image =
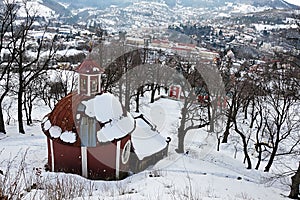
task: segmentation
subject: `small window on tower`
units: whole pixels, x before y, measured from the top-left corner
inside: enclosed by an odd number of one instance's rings
[[[95,79],[91,81],[91,91],[93,92],[97,92],[98,90],[98,83],[97,79]]]
[[[86,91],[87,89],[87,82],[86,78],[81,78],[80,85],[80,90],[82,91]]]

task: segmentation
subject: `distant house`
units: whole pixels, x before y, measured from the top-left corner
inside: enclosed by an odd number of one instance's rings
[[[48,165],[50,170],[56,172],[62,172],[78,174],[91,179],[103,179],[107,180],[126,178],[129,172],[138,172],[155,163],[167,155],[168,145],[170,140],[163,137],[157,132],[154,125],[143,117],[133,118],[131,114],[124,109],[117,97],[109,93],[101,93],[101,75],[105,72],[97,63],[90,59],[85,59],[77,69],[79,74],[78,81],[78,91],[71,93],[58,102],[53,111],[46,116],[42,123],[42,129],[47,137],[48,155]]]
[[[181,95],[181,87],[178,85],[172,85],[169,90],[169,97],[175,98],[176,99],[180,99]]]

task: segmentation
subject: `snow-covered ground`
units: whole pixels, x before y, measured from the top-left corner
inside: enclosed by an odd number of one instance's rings
[[[257,199],[265,200],[267,199],[278,200],[286,198],[281,194],[287,195],[288,191],[284,191],[278,188],[266,185],[264,181],[268,176],[268,174],[254,170],[247,170],[243,164],[240,158],[242,154],[237,156],[238,159],[233,159],[233,153],[225,148],[220,152],[216,151],[214,136],[210,136],[205,128],[198,130],[190,131],[186,137],[185,146],[189,154],[177,154],[174,149],[177,148],[177,141],[176,130],[180,115],[180,102],[166,98],[162,98],[152,104],[148,104],[148,99],[145,97],[142,101],[141,111],[154,123],[158,125],[159,132],[164,136],[168,136],[172,138],[169,148],[169,155],[155,165],[140,173],[132,175],[125,179],[120,181],[91,181],[76,175],[47,172],[43,169],[47,161],[47,150],[46,137],[43,133],[38,122],[31,126],[26,128],[26,135],[19,135],[17,129],[17,124],[12,124],[8,126],[6,135],[0,134],[0,170],[5,171],[9,160],[16,158],[12,165],[13,170],[19,169],[18,168],[24,153],[27,151],[25,162],[27,176],[33,175],[37,180],[37,176],[44,182],[50,182],[57,179],[58,177],[65,181],[70,180],[73,185],[86,188],[83,193],[86,196],[75,199],[136,199],[140,200],[155,199],[203,199],[226,200]],[[32,189],[31,192],[24,192],[24,199],[47,199],[46,191]],[[35,110],[34,119],[41,120],[43,115],[47,114],[48,109],[41,106]],[[42,173],[41,176],[36,174],[36,168],[41,168]],[[59,190],[67,192],[67,190]]]

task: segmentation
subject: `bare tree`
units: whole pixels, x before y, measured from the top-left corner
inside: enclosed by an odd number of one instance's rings
[[[177,153],[184,153],[184,145],[185,137],[189,130],[198,129],[206,126],[210,124],[208,113],[208,105],[202,105],[197,101],[197,97],[195,93],[195,88],[196,86],[200,88],[206,88],[203,80],[201,76],[197,70],[190,70],[188,63],[187,68],[186,67],[181,70],[182,75],[178,77],[178,83],[181,87],[182,102],[183,104],[181,110],[181,116],[180,123],[178,129],[178,147],[176,150]]]
[[[11,40],[7,36],[7,34],[9,34],[11,24],[16,20],[16,16],[17,8],[16,4],[12,3],[7,2],[9,1],[5,1],[4,0],[3,5],[0,9],[0,64],[0,79],[1,83],[0,108],[0,132],[5,133],[5,127],[3,115],[2,104],[4,99],[8,93],[10,89],[11,84],[10,83],[12,72],[12,67],[13,63],[11,59],[11,57],[7,52],[11,45]],[[11,52],[15,54],[15,51]],[[1,59],[1,55],[3,56]]]
[[[189,130],[198,129],[206,126],[209,125],[209,120],[207,116],[207,107],[204,107],[200,105],[196,102],[196,97],[193,93],[192,91],[184,91],[184,95],[183,102],[183,106],[181,110],[181,115],[180,124],[178,130],[178,147],[176,150],[177,153],[183,153],[184,151],[184,145],[185,137]]]
[[[15,69],[18,75],[18,90],[17,88],[18,122],[19,132],[23,134],[25,133],[23,122],[23,98],[27,88],[33,80],[45,72],[51,59],[52,59],[55,52],[55,48],[54,41],[46,41],[45,37],[45,33],[47,29],[47,24],[44,30],[44,34],[39,41],[39,45],[35,54],[35,55],[29,58],[27,52],[27,46],[29,38],[29,33],[34,23],[37,18],[36,11],[32,10],[34,8],[27,6],[27,1],[23,1],[23,7],[26,13],[26,16],[23,20],[22,24],[18,25],[14,22],[10,24],[11,39],[12,43],[12,47],[9,49],[12,56],[12,59],[15,65]],[[46,47],[46,49],[43,48]]]
[[[7,118],[5,122],[6,125],[10,125],[11,120],[12,118],[11,111],[13,103],[13,102],[12,98],[10,101],[6,101],[5,104],[4,104],[2,109],[6,112]]]
[[[244,129],[246,128],[250,128],[246,126],[241,126],[241,124],[244,125],[243,120],[239,119],[239,114],[241,111],[244,102],[247,97],[247,95],[245,95],[243,91],[247,88],[245,82],[244,82],[240,84],[236,84],[235,91],[233,92],[231,102],[232,100],[232,112],[230,116],[227,117],[230,117],[233,124],[233,129],[240,137],[242,141],[243,151],[245,158],[247,162],[247,169],[251,169],[252,167],[251,159],[250,159],[248,146],[249,142],[250,137],[251,139],[251,134],[252,133],[247,130]]]
[[[24,110],[25,110],[26,122],[27,125],[31,125],[33,123],[32,116],[33,107],[34,107],[36,101],[40,99],[41,99],[42,95],[43,91],[44,93],[43,86],[45,83],[45,79],[44,81],[43,77],[36,77],[33,81],[32,80],[26,89],[26,92],[24,92],[23,102]]]
[[[261,162],[263,159],[263,153],[266,152],[267,152],[266,146],[268,146],[268,144],[264,141],[265,137],[264,138],[265,127],[263,122],[264,122],[263,108],[262,104],[263,103],[259,100],[263,98],[255,98],[257,99],[255,105],[255,109],[253,106],[253,110],[255,110],[255,117],[254,121],[253,126],[255,126],[256,130],[254,130],[255,134],[255,141],[254,148],[258,155],[257,156],[257,160],[255,168],[257,170],[259,169]],[[254,106],[254,102],[253,105]]]
[[[281,148],[281,145],[286,141],[291,139],[295,134],[299,133],[300,127],[299,120],[297,120],[297,115],[294,110],[299,107],[299,102],[297,97],[296,88],[293,83],[282,68],[281,64],[279,69],[270,69],[272,80],[268,81],[266,90],[271,92],[265,97],[265,114],[264,114],[266,130],[265,130],[268,135],[269,143],[268,149],[270,153],[270,156],[267,164],[265,167],[264,171],[268,172],[270,169],[276,156],[282,155],[293,152],[294,150],[300,142],[299,138],[289,145],[292,148]]]

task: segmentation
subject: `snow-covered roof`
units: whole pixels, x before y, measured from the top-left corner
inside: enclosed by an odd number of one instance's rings
[[[147,122],[142,119],[138,118],[136,120],[136,128],[133,132],[131,136],[132,144],[134,148],[134,150],[139,160],[140,159],[141,160],[148,156],[152,155],[164,149],[167,145],[166,139],[155,130],[152,130],[150,125],[146,123]]]
[[[135,127],[135,120],[128,111],[123,112],[122,106],[117,97],[112,94],[108,93],[103,93],[105,94],[95,96],[94,98],[87,101],[81,102],[86,106],[85,113],[90,117],[95,117],[98,121],[102,123],[106,123],[105,126],[100,129],[97,133],[97,137],[100,142],[106,142],[121,138],[125,136],[129,133],[133,131]]]
[[[80,146],[80,141],[79,137],[77,133],[76,125],[74,120],[75,120],[76,111],[78,106],[82,100],[85,100],[90,97],[79,95],[76,93],[71,93],[65,97],[58,102],[52,111],[52,112],[45,116],[41,123],[43,131],[48,138],[53,139],[59,142],[67,143],[74,146]]]
[[[80,95],[76,93],[72,93],[58,102],[58,103],[50,114],[44,118],[42,122],[42,126],[43,130],[47,136],[53,139],[58,139],[66,143],[70,143],[73,145],[80,145],[78,138],[77,128],[74,120],[76,117],[76,111],[81,103],[86,107],[84,111],[87,116],[94,118],[100,123],[102,127],[97,133],[97,138],[99,142],[107,142],[112,141],[115,139],[120,139],[126,136],[132,132],[135,128],[135,121],[131,114],[123,109],[123,108],[117,97],[110,93],[105,93],[92,97],[87,97]]]
[[[68,131],[62,132],[62,130],[59,126],[53,125],[51,123],[48,117],[45,117],[42,122],[44,131],[49,131],[50,136],[55,139],[57,139],[58,138],[64,142],[69,143],[75,143],[77,139],[76,135],[77,134],[71,131]]]
[[[100,67],[98,63],[93,60],[88,58],[89,59],[85,59],[79,66],[76,70],[78,73],[89,74],[99,74],[104,72],[104,69]]]
[[[83,51],[80,51],[76,49],[64,49],[66,50],[61,50],[56,52],[56,55],[63,56],[72,56],[77,55],[83,53]]]

